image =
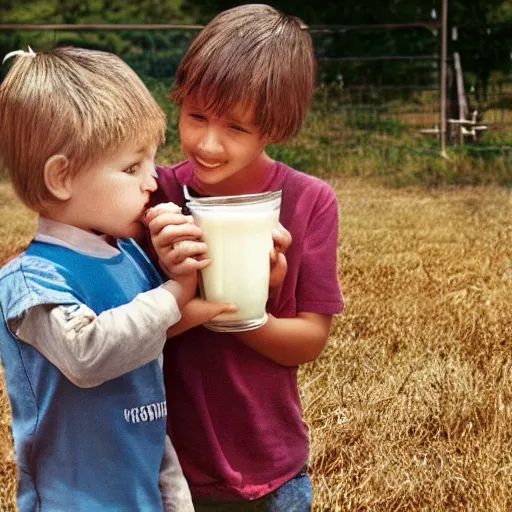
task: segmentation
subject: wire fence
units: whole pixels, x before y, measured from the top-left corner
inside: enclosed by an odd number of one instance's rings
[[[365,174],[364,165],[356,162],[366,162],[373,172],[391,173],[406,162],[424,168],[431,166],[431,158],[438,158],[441,112],[440,89],[440,23],[432,22],[394,25],[340,26],[314,26],[308,28],[312,36],[318,61],[318,85],[312,112],[306,124],[302,138],[274,151],[294,165],[301,165],[309,170],[329,173],[351,165],[354,173]],[[163,98],[170,87],[178,65],[186,49],[202,27],[173,25],[130,25],[16,26],[0,25],[0,50],[3,54],[29,45],[36,51],[64,45],[71,45],[113,52],[120,56]],[[470,125],[460,124],[460,101],[453,57],[449,56],[450,81],[447,117],[455,120],[448,127],[452,151],[475,155],[484,154],[486,159],[491,153],[505,159],[505,166],[512,168],[512,75],[495,73],[490,75],[485,96],[475,85],[475,77],[463,71],[465,55],[461,55],[464,91],[470,117],[476,109],[476,124],[487,127],[472,137]],[[170,131],[171,139],[176,140],[175,124],[171,123]],[[9,66],[3,65],[0,71],[0,80],[5,74]],[[166,105],[173,119],[177,118],[170,105]]]

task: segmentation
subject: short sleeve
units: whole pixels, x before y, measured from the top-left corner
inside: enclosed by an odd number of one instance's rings
[[[12,262],[3,269],[0,279],[2,288],[4,313],[6,321],[21,317],[24,312],[33,307],[45,304],[78,304],[82,303],[72,283],[64,277],[64,268],[62,273],[57,266],[49,264],[47,260],[32,256],[25,255]]]
[[[303,244],[303,252],[299,268],[297,287],[297,312],[310,312],[330,315],[340,313],[343,309],[343,299],[339,282],[337,261],[338,243],[338,205],[336,197],[331,187],[324,183],[320,191],[316,196],[316,201],[311,213],[305,232]]]

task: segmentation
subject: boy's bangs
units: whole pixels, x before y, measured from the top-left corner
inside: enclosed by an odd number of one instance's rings
[[[250,82],[244,75],[235,69],[229,69],[227,66],[217,67],[217,63],[210,62],[207,64],[194,70],[193,76],[189,76],[183,92],[183,98],[188,97],[197,98],[200,103],[207,110],[218,116],[222,115],[240,105],[255,106],[257,96],[254,91],[255,87]]]
[[[166,128],[166,117],[160,112],[152,112],[145,116],[136,120],[130,127],[127,134],[127,138],[134,140],[140,141],[141,143],[152,144],[159,146],[165,142]]]

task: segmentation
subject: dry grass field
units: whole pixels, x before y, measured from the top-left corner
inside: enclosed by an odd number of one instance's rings
[[[335,321],[328,346],[318,360],[299,370],[305,418],[312,431],[311,471],[316,490],[315,511],[461,511],[512,511],[512,193],[500,188],[465,188],[436,190],[407,189],[392,190],[354,180],[332,182],[339,196],[341,216],[339,258],[341,279],[346,300],[346,311]],[[0,183],[0,264],[20,250],[30,240],[35,220],[17,205],[8,187]],[[15,473],[9,424],[9,410],[4,383],[0,387],[0,511],[15,510],[13,487]]]

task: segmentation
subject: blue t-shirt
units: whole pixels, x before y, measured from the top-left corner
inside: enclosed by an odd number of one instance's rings
[[[161,493],[158,486],[160,468],[164,453],[166,410],[162,371],[157,360],[96,387],[86,389],[75,386],[51,363],[30,345],[20,340],[9,330],[8,322],[32,307],[44,304],[85,304],[97,314],[130,302],[138,295],[161,284],[161,279],[147,258],[133,241],[118,241],[120,255],[105,259],[84,255],[64,247],[34,241],[26,252],[0,270],[0,351],[12,407],[16,460],[19,470],[18,506],[20,511],[76,512],[159,511],[163,509]]]

